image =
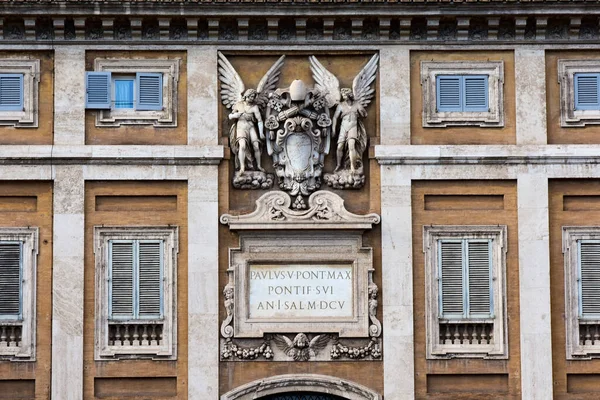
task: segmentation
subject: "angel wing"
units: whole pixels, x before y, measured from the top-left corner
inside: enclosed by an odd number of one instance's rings
[[[364,108],[366,108],[374,95],[375,89],[370,86],[376,78],[379,57],[376,53],[354,79],[352,88],[354,97],[354,101],[359,103]]]
[[[260,108],[264,108],[268,100],[268,94],[276,89],[281,72],[281,69],[284,63],[285,55],[282,55],[273,65],[267,72],[263,77],[259,83],[256,90],[257,94],[256,102]]]
[[[312,74],[313,72],[313,78],[316,83],[316,87],[320,94],[324,96],[327,104],[327,107],[330,108],[339,103],[341,97],[339,85],[339,80],[320,63],[315,56],[310,56],[309,58]]]
[[[245,86],[241,78],[226,57],[220,52],[218,52],[218,65],[219,79],[221,83],[221,99],[223,104],[230,109],[236,104],[242,100],[242,95],[245,90]]]
[[[272,339],[280,350],[284,352],[287,356],[292,357],[293,357],[296,351],[294,347],[293,341],[291,339],[284,335],[273,335]]]
[[[324,335],[317,335],[313,337],[309,344],[309,348],[311,352],[311,356],[316,356],[322,350],[326,347],[330,340],[330,336],[326,334],[322,334]]]

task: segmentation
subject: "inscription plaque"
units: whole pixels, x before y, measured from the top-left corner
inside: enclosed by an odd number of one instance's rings
[[[250,265],[248,270],[249,276],[249,318],[253,320],[266,319],[270,320],[327,319],[345,319],[354,317],[353,297],[354,277],[352,265],[344,264],[261,264]]]

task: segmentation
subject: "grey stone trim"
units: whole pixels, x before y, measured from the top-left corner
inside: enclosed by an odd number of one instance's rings
[[[426,281],[425,286],[427,354],[428,359],[469,358],[508,359],[508,331],[506,305],[506,273],[507,229],[505,225],[493,226],[457,225],[448,226],[423,226],[423,251],[425,255],[425,261]],[[439,343],[440,334],[439,297],[438,283],[440,279],[437,243],[439,239],[471,239],[469,238],[486,239],[492,239],[492,264],[493,334],[493,343],[487,344],[443,344]]]
[[[578,262],[578,251],[577,240],[600,240],[600,227],[585,227],[563,226],[562,230],[563,238],[564,269],[565,277],[565,311],[566,341],[566,356],[567,360],[582,360],[596,358],[600,358],[600,346],[591,344],[580,344],[579,315]]]
[[[434,61],[422,61],[421,66],[421,79],[423,98],[422,127],[471,126],[490,127],[504,127],[504,98],[503,94],[504,74],[503,61],[488,61],[484,62],[468,61],[438,62]],[[436,76],[445,74],[450,75],[488,75],[488,112],[442,112],[437,110],[437,97]]]
[[[163,360],[177,360],[177,267],[178,241],[178,227],[164,226],[116,226],[112,227],[94,226],[95,283],[95,360],[107,360],[123,358],[129,359],[134,358],[150,357]],[[108,244],[110,240],[134,240],[163,240],[164,244],[163,269],[163,292],[164,316],[162,320],[162,344],[141,346],[131,345],[115,346],[108,343],[109,318],[108,303],[109,284],[108,253]]]
[[[31,227],[22,227],[16,228],[2,227],[0,230],[0,241],[17,241],[22,242],[22,320],[18,321],[0,320],[0,325],[17,325],[21,327],[21,345],[12,347],[0,347],[0,360],[19,361],[36,361],[36,297],[37,287],[36,283],[39,229]]]
[[[4,73],[23,74],[23,111],[0,111],[0,125],[7,125],[19,128],[23,127],[30,128],[38,127],[39,105],[40,60],[24,59],[0,59],[0,73]]]
[[[343,379],[323,375],[309,374],[290,374],[288,375],[282,375],[255,381],[249,383],[232,390],[221,396],[219,400],[249,400],[263,397],[269,395],[281,393],[290,393],[303,391],[307,391],[332,394],[350,400],[380,400],[383,398],[374,391],[363,386]]]
[[[118,74],[127,74],[135,76],[136,72],[144,72],[161,73],[163,77],[162,82],[162,110],[156,111],[143,111],[123,109],[98,110],[96,114],[96,127],[112,127],[124,124],[151,124],[156,127],[177,127],[177,86],[179,78],[179,59],[94,59],[94,71],[112,72]]]

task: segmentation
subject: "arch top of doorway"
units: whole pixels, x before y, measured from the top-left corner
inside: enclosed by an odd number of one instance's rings
[[[349,400],[380,400],[383,398],[374,391],[362,385],[346,380],[331,376],[312,374],[285,374],[254,381],[234,389],[221,396],[220,400],[250,400],[259,399],[270,395],[282,393],[305,392],[328,393]]]

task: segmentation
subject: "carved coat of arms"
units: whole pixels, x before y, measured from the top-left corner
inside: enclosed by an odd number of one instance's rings
[[[266,73],[256,89],[246,89],[242,79],[224,55],[219,53],[219,74],[222,103],[232,111],[228,116],[231,122],[230,133],[230,145],[235,161],[234,187],[242,189],[270,189],[275,178],[263,169],[262,158],[264,150],[270,156],[279,187],[293,196],[298,196],[294,208],[306,208],[301,196],[307,196],[320,188],[323,180],[336,189],[362,188],[365,182],[363,154],[367,147],[368,136],[363,121],[367,114],[366,110],[376,90],[371,86],[376,78],[379,55],[374,55],[355,78],[351,88],[340,88],[339,80],[313,56],[308,57],[315,85],[311,87],[301,80],[295,80],[286,88],[277,88],[285,56],[281,56]],[[324,173],[324,161],[333,144],[335,148],[336,166],[334,171]]]

